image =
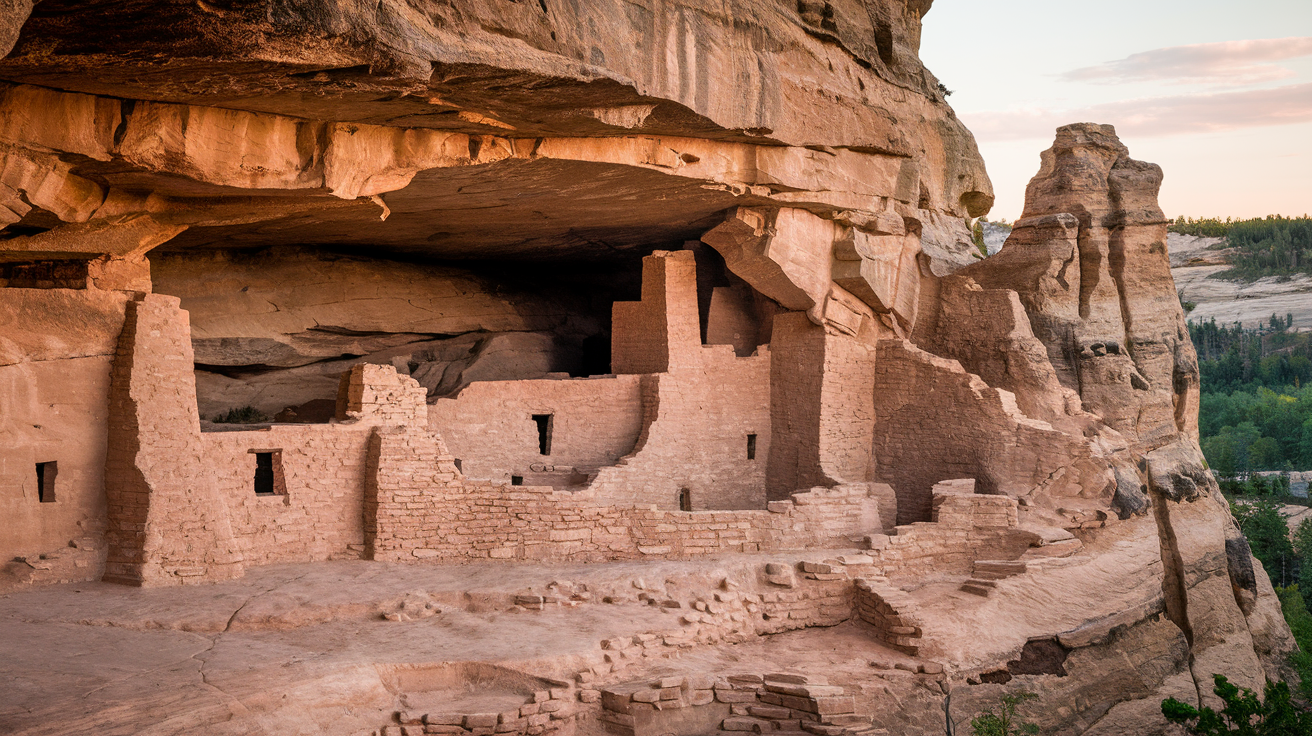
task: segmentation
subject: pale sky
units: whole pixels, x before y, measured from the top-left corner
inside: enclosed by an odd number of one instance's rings
[[[936,0],[924,20],[921,60],[953,93],[948,100],[976,137],[998,199],[988,219],[1014,221],[1022,211],[1025,184],[1038,169],[1040,152],[1050,147],[1056,126],[1074,122],[1112,123],[1134,158],[1159,164],[1165,173],[1160,199],[1166,215],[1255,217],[1270,214],[1299,215],[1312,212],[1312,0],[1102,0],[1098,3],[1040,0]]]

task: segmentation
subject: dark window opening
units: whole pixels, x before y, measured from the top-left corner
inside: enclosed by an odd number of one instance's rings
[[[254,478],[254,489],[257,496],[275,495],[275,486],[273,452],[256,452],[256,468]]]
[[[594,335],[583,339],[581,347],[581,362],[577,370],[571,372],[571,376],[578,377],[610,374],[611,368],[611,339],[609,335]]]
[[[57,462],[36,463],[38,500],[42,503],[55,503],[55,478],[57,474]]]
[[[756,459],[756,452],[757,434],[747,434],[747,459],[752,460]]]
[[[462,463],[461,458],[454,458],[454,463],[455,467],[458,472],[463,472]]]
[[[537,424],[539,451],[540,455],[551,455],[551,447],[553,418],[553,414],[534,414],[531,419]]]
[[[691,493],[690,489],[685,487],[680,489],[679,496],[679,506],[681,511],[689,512],[693,510],[692,505]]]
[[[511,475],[511,486],[523,486],[523,476],[519,475]]]

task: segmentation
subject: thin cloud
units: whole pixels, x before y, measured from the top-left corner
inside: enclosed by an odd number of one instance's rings
[[[1066,72],[1059,77],[1064,80],[1109,84],[1137,82],[1202,83],[1244,85],[1268,82],[1293,77],[1294,71],[1272,63],[1312,55],[1312,37],[1293,37],[1289,38],[1234,41],[1167,47],[1134,54],[1122,59]]]
[[[1312,122],[1312,82],[1268,89],[1130,99],[1070,110],[1032,109],[959,113],[961,117],[979,140],[991,141],[1050,138],[1056,127],[1074,122],[1087,121],[1114,124],[1118,133],[1146,137],[1160,137],[1289,124]]]

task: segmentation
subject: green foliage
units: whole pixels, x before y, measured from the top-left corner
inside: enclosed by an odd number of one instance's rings
[[[266,423],[270,421],[270,417],[251,406],[231,409],[225,414],[220,414],[215,416],[212,421],[216,423],[235,424],[249,424]]]
[[[1280,504],[1270,500],[1247,500],[1241,503],[1232,504],[1232,511],[1255,556],[1262,564],[1273,583],[1282,586],[1289,585],[1297,579],[1299,565],[1284,516],[1280,512]]]
[[[981,217],[976,220],[971,228],[972,232],[972,240],[981,258],[985,258],[989,255],[984,237],[984,228],[985,218]]]
[[[1227,218],[1224,222],[1216,218],[1202,218],[1198,219],[1179,217],[1168,226],[1168,231],[1179,234],[1203,237],[1223,237],[1228,234],[1232,223],[1231,218]]]
[[[971,721],[971,726],[974,736],[1010,736],[1024,734],[1039,734],[1039,729],[1036,724],[1016,720],[1015,712],[1018,705],[1029,700],[1036,699],[1037,695],[1027,692],[1020,692],[1002,696],[996,712],[992,707],[985,709],[983,713]]]
[[[1267,324],[1254,329],[1219,326],[1213,321],[1188,326],[1200,359],[1202,390],[1200,413],[1201,443],[1210,466],[1221,476],[1232,476],[1255,470],[1312,469],[1312,358],[1312,334],[1288,332],[1293,322],[1291,314],[1282,318],[1273,314]]]
[[[1237,251],[1230,257],[1232,268],[1218,274],[1218,278],[1247,281],[1274,275],[1312,274],[1312,220],[1305,215],[1299,219],[1276,216],[1236,222],[1231,225],[1227,235],[1229,246]]]
[[[1161,707],[1167,721],[1185,726],[1188,733],[1203,736],[1217,736],[1221,734],[1240,734],[1244,736],[1312,736],[1312,713],[1301,711],[1294,706],[1288,685],[1283,682],[1266,682],[1263,701],[1252,690],[1235,686],[1224,676],[1216,674],[1214,692],[1225,704],[1220,713],[1205,705],[1201,710],[1173,698],[1164,700]]]
[[[1312,220],[1306,214],[1298,218],[1270,215],[1266,217],[1235,221],[1229,218],[1223,221],[1217,218],[1178,218],[1168,226],[1168,231],[1180,234],[1207,237],[1226,237],[1224,246],[1235,250],[1230,257],[1232,267],[1213,276],[1222,279],[1249,281],[1268,276],[1287,276],[1299,273],[1312,273]]]
[[[1307,564],[1300,574],[1300,583],[1284,588],[1276,588],[1284,616],[1299,647],[1289,658],[1290,665],[1298,672],[1301,681],[1300,694],[1304,699],[1312,698],[1312,614],[1308,610],[1301,590],[1308,589],[1304,583],[1303,578],[1312,578],[1312,564]],[[1312,539],[1305,539],[1300,543],[1300,538],[1312,534],[1312,521],[1305,520],[1295,535],[1295,546],[1301,558],[1306,562],[1312,555],[1312,549],[1308,544]]]

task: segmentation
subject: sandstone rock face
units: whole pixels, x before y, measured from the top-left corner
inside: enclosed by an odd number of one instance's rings
[[[1196,447],[1197,369],[1169,271],[1157,167],[1133,160],[1108,125],[1064,126],[1028,190],[1025,214],[1000,252],[979,262],[966,224],[993,200],[974,142],[916,56],[927,0],[774,3],[336,2],[80,3],[1,3],[0,148],[0,432],[1,589],[0,677],[19,683],[0,732],[379,733],[699,735],[709,729],[934,734],[1019,687],[1041,695],[1033,719],[1050,733],[1170,733],[1157,705],[1166,696],[1206,702],[1213,671],[1251,688],[1282,673],[1292,642],[1270,584],[1239,533]],[[249,405],[274,420],[247,426],[201,420]]]
[[[1050,359],[1063,385],[1079,392],[1086,408],[1102,417],[1109,426],[1146,445],[1154,445],[1178,431],[1196,435],[1198,388],[1196,357],[1172,289],[1166,246],[1166,221],[1155,201],[1162,175],[1159,167],[1133,160],[1109,127],[1082,124],[1060,128],[1054,146],[1043,154],[1042,168],[1028,186],[1025,211],[999,255],[960,272],[988,288],[1013,288],[1025,303],[1037,334],[1048,346]]]
[[[559,287],[536,291],[484,278],[464,269],[275,248],[258,254],[169,252],[153,262],[155,291],[181,296],[191,318],[201,416],[206,418],[249,405],[270,416],[311,401],[333,399],[339,374],[360,362],[392,365],[419,380],[433,398],[453,394],[474,380],[530,379],[556,372],[584,374],[583,343],[590,337],[604,339],[604,326],[588,302]]]

